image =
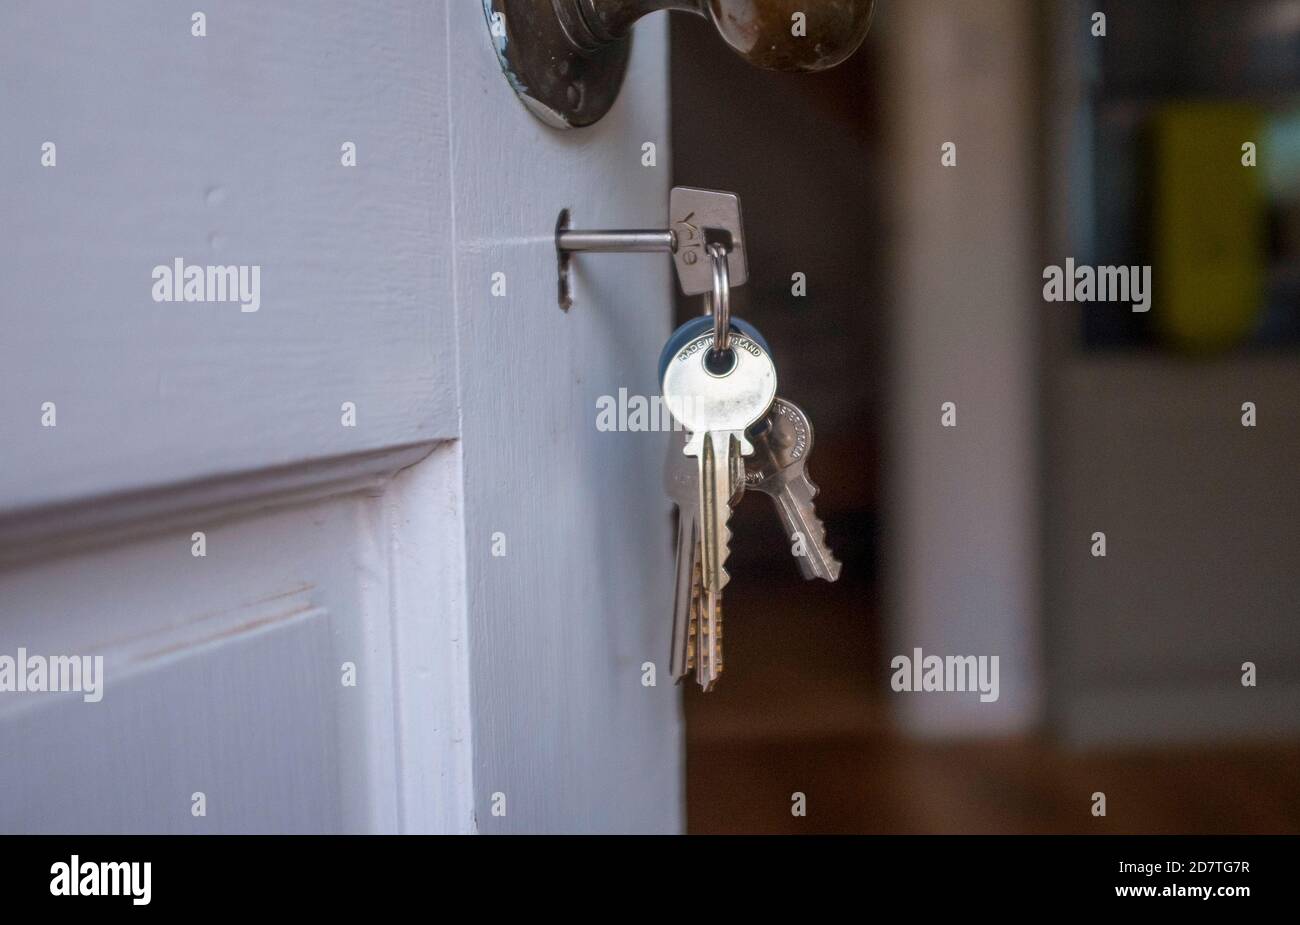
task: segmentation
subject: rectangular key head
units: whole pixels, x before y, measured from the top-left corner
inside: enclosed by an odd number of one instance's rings
[[[727,263],[731,287],[737,287],[747,282],[747,264],[739,198],[734,193],[688,187],[674,187],[670,194],[669,219],[676,238],[676,248],[673,258],[682,291],[686,295],[697,295],[712,292],[712,263],[708,256],[709,230],[731,236]]]

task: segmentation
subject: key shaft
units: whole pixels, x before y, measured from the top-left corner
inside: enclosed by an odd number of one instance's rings
[[[766,493],[773,498],[779,518],[790,542],[803,578],[836,581],[842,567],[827,545],[824,524],[815,512],[814,499],[819,490],[807,475],[806,467],[813,447],[813,428],[805,413],[794,404],[782,398],[776,398],[768,415],[765,427],[753,437],[755,453],[745,461],[747,487]]]
[[[827,545],[824,524],[816,514],[813,502],[817,489],[802,471],[795,478],[781,480],[779,491],[773,497],[789,538],[793,544],[800,539],[803,553],[798,559],[801,571],[806,570],[814,577],[833,582],[837,580],[841,571],[841,564],[833,555]]]

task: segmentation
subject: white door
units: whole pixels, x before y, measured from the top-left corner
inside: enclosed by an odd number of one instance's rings
[[[595,127],[560,133],[529,115],[501,76],[481,5],[463,0],[396,0],[380,3],[207,0],[195,10],[158,0],[131,3],[15,2],[0,7],[0,236],[0,683],[8,663],[11,683],[0,695],[0,832],[675,831],[683,824],[679,695],[666,678],[671,543],[656,435],[603,433],[594,426],[599,395],[653,394],[655,358],[669,327],[672,275],[666,256],[613,254],[579,262],[573,309],[558,309],[552,229],[562,206],[585,228],[651,226],[665,219],[668,187],[665,17],[639,24],[627,80],[615,108]],[[38,691],[41,664],[69,688],[74,665],[89,669],[78,690]],[[643,143],[657,144],[657,167],[642,165]],[[660,668],[660,683],[646,687],[646,661]],[[201,268],[187,292],[185,266]]]

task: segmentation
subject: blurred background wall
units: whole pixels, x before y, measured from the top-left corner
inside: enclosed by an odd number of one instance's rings
[[[728,671],[715,694],[687,693],[690,826],[697,831],[1300,831],[1300,413],[1300,194],[1300,1],[1078,3],[1071,0],[880,0],[868,44],[840,69],[797,78],[755,72],[718,48],[710,29],[687,15],[672,18],[674,182],[735,190],[743,200],[752,274],[733,306],[772,341],[784,396],[804,406],[817,428],[811,469],[830,540],[846,567],[835,586],[800,580],[767,497],[747,495],[737,514],[727,623]],[[1124,305],[1044,302],[1042,269],[1070,257],[1080,264],[1153,265],[1156,298],[1146,314]],[[1000,656],[1000,697],[891,691],[891,658],[913,652]],[[1091,794],[1101,791],[1120,809],[1093,816]],[[809,817],[790,816],[793,791],[807,793]],[[1243,141],[1256,142],[1258,167],[1241,165]],[[1256,427],[1241,426],[1245,401],[1259,408]],[[942,427],[942,403],[955,403],[956,427]],[[1257,666],[1256,686],[1243,686],[1243,662]],[[1106,556],[1094,556],[1096,531],[1107,534]],[[792,290],[796,273],[806,274],[806,296]],[[681,299],[682,318],[701,309]],[[956,165],[940,160],[950,141]]]
[[[1103,3],[1108,33],[1101,39],[1077,28],[1081,5],[1050,6],[1043,26],[1053,49],[1045,76],[1043,196],[1048,262],[1153,265],[1155,296],[1150,312],[1138,313],[1117,305],[1045,306],[1044,389],[1046,592],[1042,614],[1049,638],[1051,729],[1076,742],[1197,742],[1295,735],[1300,729],[1300,270],[1300,8],[1296,0],[1251,0],[1230,4],[1191,0],[1156,0],[1139,4]],[[1090,555],[1090,536],[1106,532],[1107,557]],[[1242,687],[1242,665],[1255,664],[1259,685]],[[1268,417],[1244,428],[1243,404]],[[1254,145],[1257,167],[1244,166],[1246,144]]]

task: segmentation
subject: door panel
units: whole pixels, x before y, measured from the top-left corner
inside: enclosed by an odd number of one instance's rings
[[[6,434],[0,511],[456,436],[454,331],[445,217],[449,206],[443,10],[440,3],[349,4],[221,2],[206,4],[207,36],[191,36],[191,10],[154,0],[140,3],[24,2],[4,5],[0,52],[6,144],[0,148],[0,211],[8,222],[1,256],[8,318],[0,345],[0,424]],[[177,258],[188,264],[260,266],[259,310],[246,313],[234,302],[154,302],[152,270]],[[44,402],[56,404],[57,427],[40,428]],[[356,404],[357,427],[340,426],[343,402]],[[342,166],[341,145],[357,145],[357,167]],[[55,142],[56,166],[41,165],[42,144]]]
[[[451,18],[449,91],[453,104],[453,162],[466,503],[465,507],[477,821],[481,831],[677,830],[682,824],[680,696],[667,674],[671,577],[669,512],[662,490],[663,434],[602,432],[595,427],[598,396],[656,395],[655,362],[669,331],[673,271],[664,254],[585,255],[575,260],[574,305],[566,314],[557,307],[553,231],[560,208],[569,207],[576,228],[650,227],[666,221],[669,182],[665,15],[638,23],[627,79],[615,108],[593,127],[563,133],[547,128],[524,111],[482,43],[483,22],[457,15]],[[642,686],[643,663],[656,663],[658,685]],[[492,273],[506,273],[506,296],[492,295]],[[642,166],[642,145],[656,144],[657,166]],[[504,534],[506,556],[491,555],[494,533]],[[491,815],[496,793],[505,795],[506,816]]]
[[[468,800],[467,744],[466,683],[450,665],[463,661],[463,618],[451,580],[457,577],[461,519],[446,499],[461,484],[457,444],[448,443],[397,477],[346,481],[329,497],[272,501],[270,509],[193,512],[191,522],[124,543],[104,542],[66,553],[58,551],[0,570],[1,654],[103,656],[103,700],[87,703],[75,694],[0,693],[0,831],[395,831],[407,829],[469,830],[470,811],[457,815],[445,800]],[[401,782],[432,766],[447,778],[435,795],[440,814],[404,814]],[[192,817],[189,798],[197,791],[207,795],[206,817]],[[205,556],[193,556],[193,529],[204,532]]]
[[[7,756],[5,799],[0,805],[0,829],[6,832],[311,833],[338,831],[342,824],[339,804],[337,738],[330,701],[334,679],[322,667],[328,663],[329,614],[302,601],[284,598],[281,611],[245,615],[247,623],[206,639],[170,642],[164,634],[146,637],[128,652],[113,651],[106,660],[105,675],[112,678],[111,694],[98,710],[75,695],[27,694],[28,708],[2,718],[14,749]]]
[[[667,257],[603,255],[577,262],[574,310],[558,309],[552,229],[561,206],[590,228],[661,223],[669,190],[665,39],[662,18],[641,25],[620,104],[598,127],[568,134],[542,127],[514,97],[498,68],[480,5],[432,1],[258,3],[205,3],[207,36],[191,36],[191,12],[165,4],[14,3],[0,11],[3,122],[14,142],[0,150],[4,291],[0,364],[0,655],[103,655],[105,696],[0,692],[0,831],[673,831],[681,826],[679,695],[666,677],[669,519],[659,485],[660,435],[597,431],[598,396],[655,393],[653,363],[668,329],[672,280]],[[259,266],[261,303],[154,301],[152,269],[180,257],[186,264]],[[41,167],[43,142],[57,143],[57,165]],[[658,164],[642,166],[642,143],[656,143]],[[662,672],[656,687],[642,684],[646,661]],[[341,164],[343,143],[356,144],[356,167]],[[206,816],[192,813],[193,793],[205,793]],[[505,273],[505,294],[493,295],[493,273]]]

